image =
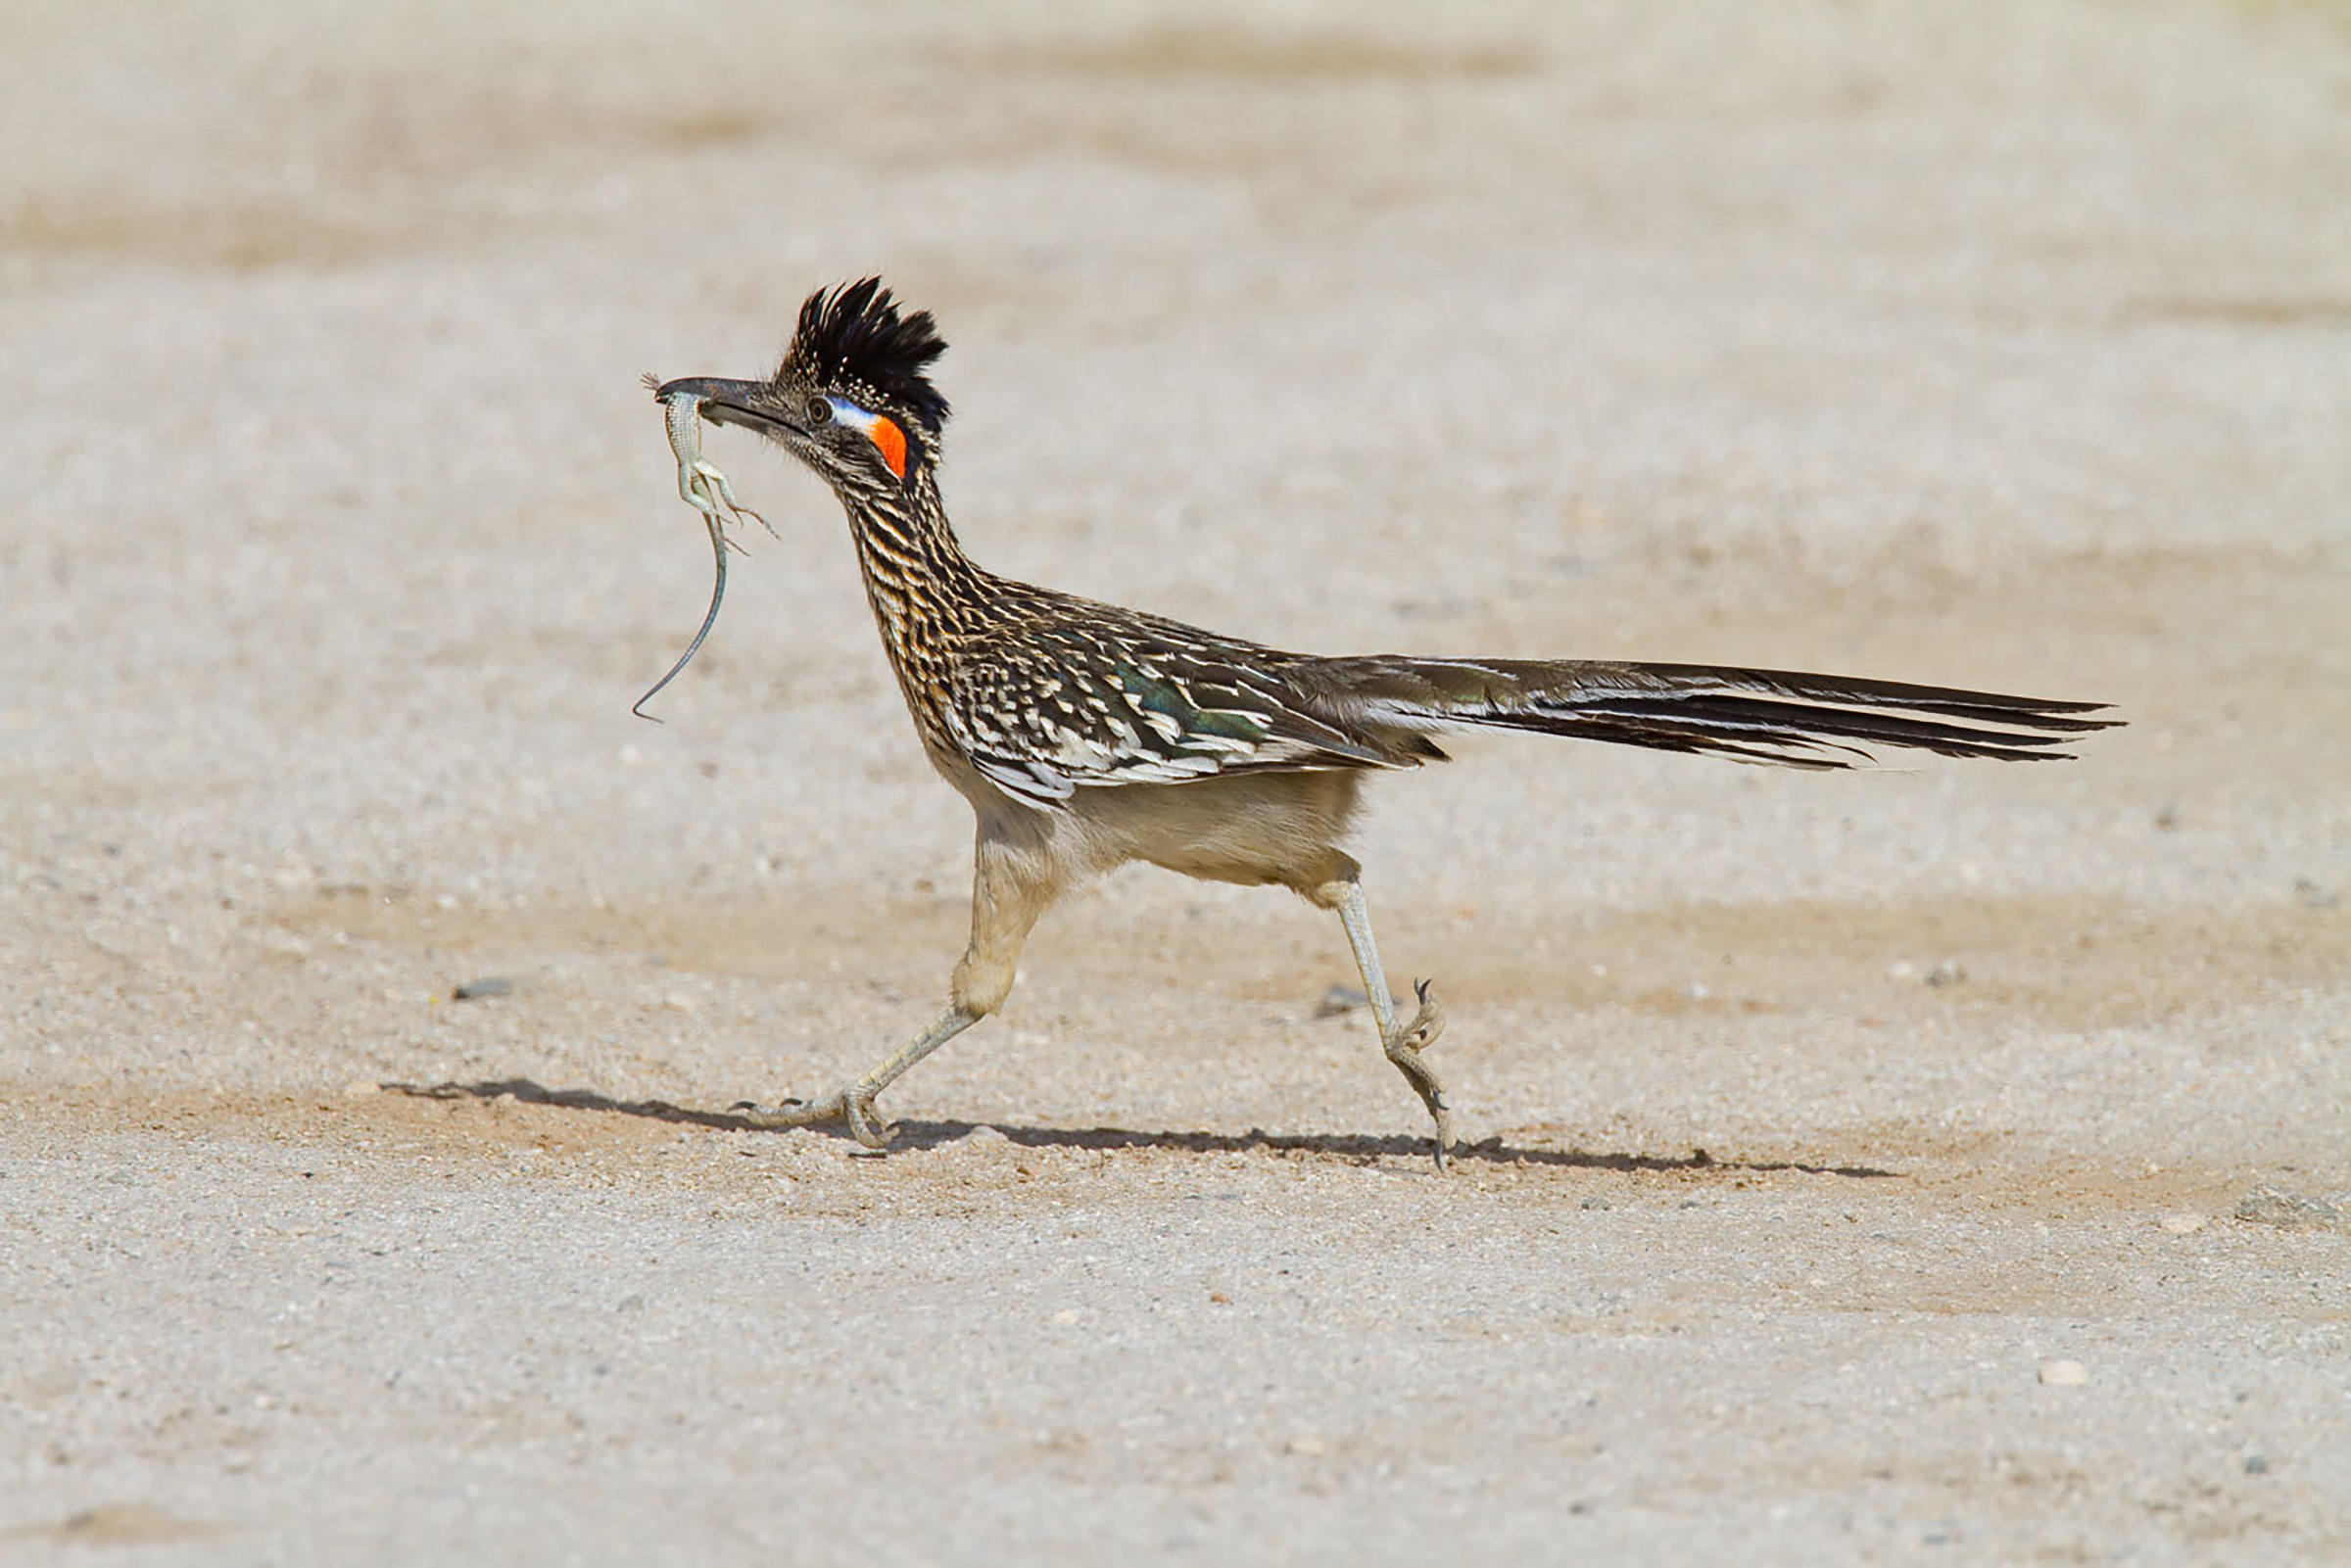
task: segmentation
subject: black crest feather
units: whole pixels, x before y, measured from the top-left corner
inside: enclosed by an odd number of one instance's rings
[[[874,276],[812,293],[801,307],[795,333],[780,374],[796,373],[816,385],[846,390],[861,386],[913,414],[936,440],[950,407],[929,379],[926,368],[946,349],[928,310],[902,315],[890,292]]]

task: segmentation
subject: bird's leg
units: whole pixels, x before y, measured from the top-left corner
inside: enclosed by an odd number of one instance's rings
[[[874,1101],[880,1092],[944,1043],[998,1008],[1013,988],[1020,951],[1030,930],[1060,890],[1060,881],[1026,854],[984,836],[977,852],[970,942],[952,976],[950,1004],[923,1034],[852,1082],[816,1101],[770,1107],[740,1103],[734,1110],[754,1125],[779,1129],[843,1119],[858,1142],[871,1150],[885,1147],[893,1129],[879,1119]]]
[[[1423,1101],[1434,1123],[1435,1160],[1439,1169],[1446,1167],[1454,1142],[1451,1116],[1442,1077],[1421,1053],[1439,1037],[1444,1025],[1442,1010],[1434,1000],[1427,980],[1415,983],[1418,1009],[1410,1020],[1398,1020],[1370,927],[1367,908],[1358,880],[1350,875],[1322,886],[1314,896],[1316,902],[1336,910],[1345,928],[1379,1029],[1384,1054]]]

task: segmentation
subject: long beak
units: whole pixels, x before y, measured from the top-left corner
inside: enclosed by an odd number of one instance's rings
[[[754,430],[776,428],[801,433],[799,425],[774,410],[767,383],[709,377],[688,377],[665,382],[654,390],[657,402],[682,394],[697,398],[701,415],[715,423],[732,424]]]

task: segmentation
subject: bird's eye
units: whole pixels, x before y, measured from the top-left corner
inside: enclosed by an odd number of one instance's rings
[[[821,396],[813,396],[808,399],[805,408],[805,416],[811,429],[823,428],[835,421],[835,410],[831,401]]]

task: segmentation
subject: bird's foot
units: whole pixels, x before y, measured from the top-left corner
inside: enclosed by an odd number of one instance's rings
[[[880,1120],[874,1101],[878,1091],[856,1082],[811,1102],[790,1100],[779,1106],[764,1106],[749,1102],[739,1102],[730,1111],[752,1126],[764,1129],[782,1129],[843,1121],[860,1145],[876,1151],[885,1148],[896,1130],[892,1124]]]
[[[1412,1019],[1399,1022],[1392,1037],[1383,1039],[1383,1051],[1422,1100],[1434,1122],[1434,1160],[1440,1171],[1448,1166],[1454,1143],[1452,1120],[1442,1077],[1421,1053],[1441,1036],[1445,1024],[1442,1009],[1433,997],[1431,981],[1415,981],[1415,992],[1420,1006]]]

